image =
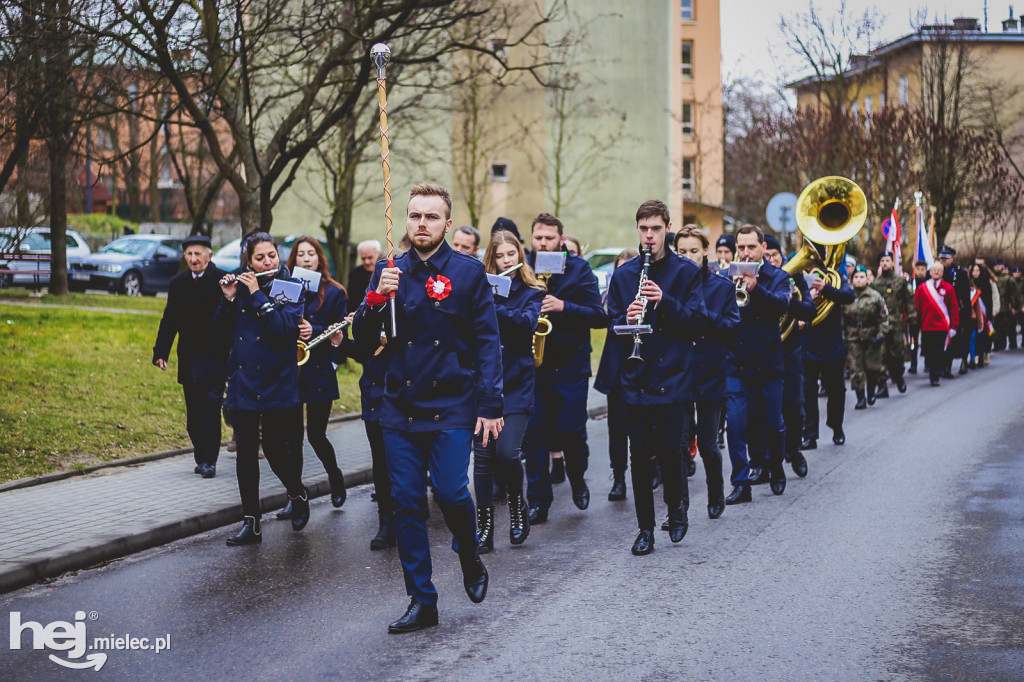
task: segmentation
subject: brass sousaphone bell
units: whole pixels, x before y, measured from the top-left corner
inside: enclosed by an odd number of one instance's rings
[[[837,289],[841,283],[839,268],[845,265],[845,244],[859,232],[867,219],[867,202],[865,194],[855,182],[842,176],[826,176],[813,181],[804,188],[797,201],[795,215],[798,229],[803,235],[803,246],[782,268],[792,276],[801,276],[805,273],[815,274]],[[817,325],[829,315],[835,303],[819,296],[815,301],[816,313],[810,325]],[[780,324],[783,340],[791,333],[797,321],[786,314]]]

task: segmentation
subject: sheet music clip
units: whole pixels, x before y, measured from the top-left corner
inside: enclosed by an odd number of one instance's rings
[[[302,295],[303,287],[300,283],[276,279],[273,283],[270,290],[269,297],[274,300],[280,303],[287,302],[298,303]]]
[[[314,293],[318,291],[321,281],[322,276],[320,272],[296,266],[292,273],[293,278],[300,280],[304,288],[309,291]]]
[[[612,328],[613,333],[617,335],[649,334],[654,332],[650,324],[645,324],[637,325],[614,325]]]
[[[535,252],[535,262],[534,271],[539,276],[548,276],[556,274],[564,274],[567,253],[563,251],[556,251],[554,252]]]
[[[508,298],[510,292],[511,282],[511,277],[487,273],[487,278],[488,282],[492,289],[493,295]]]

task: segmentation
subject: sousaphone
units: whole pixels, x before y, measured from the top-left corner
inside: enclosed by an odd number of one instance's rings
[[[867,215],[867,203],[865,194],[855,182],[840,176],[826,176],[813,181],[803,189],[798,199],[795,211],[797,226],[803,237],[803,246],[782,268],[792,276],[801,276],[805,273],[815,274],[837,289],[841,283],[839,268],[844,267],[846,243],[854,237],[864,225]],[[815,299],[816,313],[810,325],[816,326],[827,317],[835,303],[820,296]],[[797,321],[787,314],[780,323],[783,340],[790,335]]]

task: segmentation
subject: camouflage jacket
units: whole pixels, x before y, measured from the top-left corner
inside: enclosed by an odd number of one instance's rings
[[[869,286],[858,292],[854,302],[843,307],[843,321],[845,336],[848,341],[871,341],[880,335],[886,334],[889,329],[889,316],[885,301],[879,293]]]
[[[905,326],[914,327],[917,322],[917,311],[914,304],[914,298],[909,282],[893,272],[878,275],[869,286],[883,297],[888,311],[889,331],[899,334],[903,333]]]
[[[997,288],[1002,308],[1001,312],[1009,313],[1011,308],[1020,310],[1022,302],[1022,294],[1019,284],[1009,275],[996,275],[993,280]]]

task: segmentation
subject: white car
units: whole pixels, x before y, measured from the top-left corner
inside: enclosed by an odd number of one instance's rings
[[[5,253],[15,251],[30,254],[43,254],[47,255],[51,254],[50,227],[17,228],[5,227],[0,229],[0,252]],[[50,278],[49,273],[50,265],[48,261],[0,261],[0,269],[7,269],[17,271],[12,275],[0,273],[0,287],[15,286],[39,286],[48,285]],[[68,264],[91,254],[91,250],[83,236],[75,230],[68,229],[66,235],[67,239],[66,250]],[[33,274],[44,270],[47,274]]]

